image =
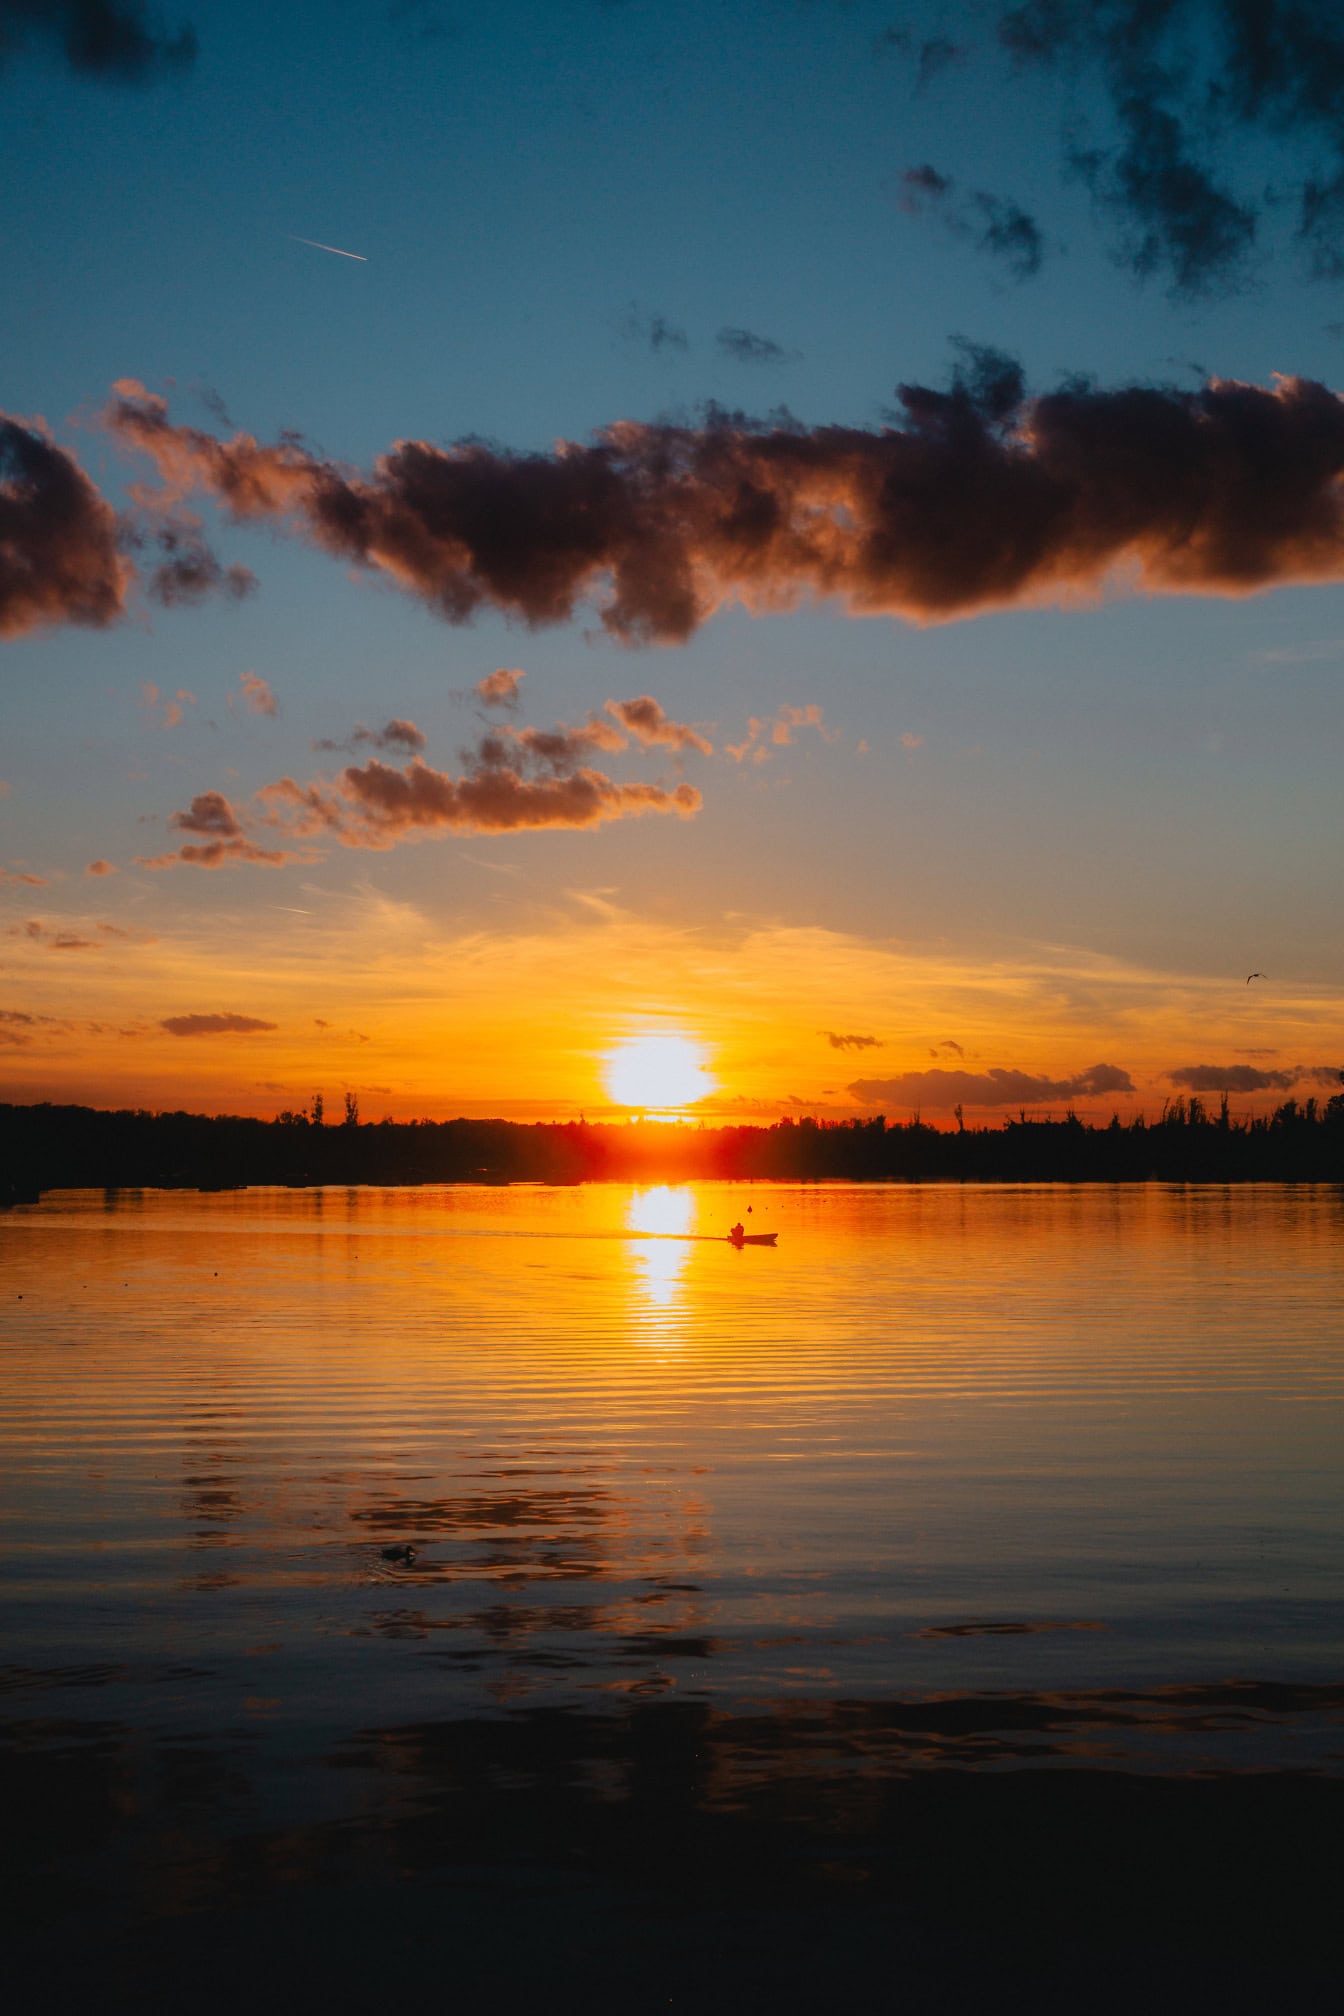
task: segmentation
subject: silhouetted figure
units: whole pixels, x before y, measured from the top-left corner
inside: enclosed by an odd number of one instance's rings
[[[409,1565],[414,1562],[417,1556],[417,1550],[412,1544],[387,1546],[381,1550],[381,1555],[384,1560]]]

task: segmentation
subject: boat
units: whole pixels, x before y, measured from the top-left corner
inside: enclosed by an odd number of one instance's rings
[[[736,1248],[748,1244],[774,1247],[777,1241],[778,1233],[739,1233],[730,1231],[725,1237],[728,1243],[732,1243]]]

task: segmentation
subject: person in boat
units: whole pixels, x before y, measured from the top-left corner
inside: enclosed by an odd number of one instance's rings
[[[735,1241],[741,1241],[745,1236],[745,1229],[740,1219],[732,1228],[729,1234],[729,1238]]]

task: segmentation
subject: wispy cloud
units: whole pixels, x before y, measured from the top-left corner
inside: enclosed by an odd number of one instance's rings
[[[274,719],[279,714],[279,702],[272,688],[265,678],[251,670],[245,670],[240,675],[244,704],[250,712]]]

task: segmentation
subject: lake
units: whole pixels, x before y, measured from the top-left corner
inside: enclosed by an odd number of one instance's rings
[[[34,1969],[51,2006],[354,2007],[390,1992],[470,1995],[492,2007],[816,2007],[878,1995],[906,2008],[980,2008],[1017,1986],[1035,2007],[1300,2007],[1335,1983],[1344,1752],[1344,1194],[1332,1187],[699,1185],[57,1193],[0,1217],[0,1715],[11,1954]],[[721,1236],[737,1216],[779,1245],[737,1250]]]

